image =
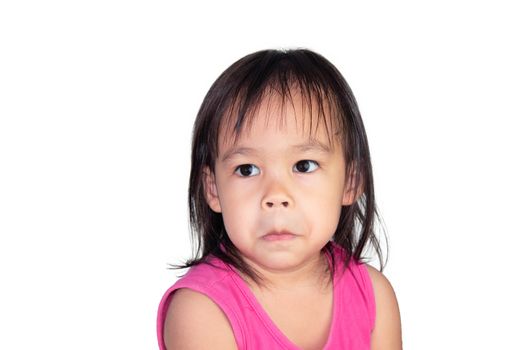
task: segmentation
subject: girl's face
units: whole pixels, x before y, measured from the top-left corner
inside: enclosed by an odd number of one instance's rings
[[[315,113],[311,123],[310,115],[297,108],[295,112],[289,103],[284,106],[282,119],[280,109],[272,107],[267,100],[255,115],[251,127],[245,128],[235,143],[224,130],[219,133],[218,155],[213,173],[206,169],[204,178],[208,205],[212,210],[222,214],[227,234],[247,263],[258,270],[275,271],[292,271],[318,259],[321,250],[334,234],[339,220],[341,207],[353,203],[354,198],[349,181],[345,181],[345,163],[342,149],[338,137],[332,137],[332,147],[322,120],[317,129]]]

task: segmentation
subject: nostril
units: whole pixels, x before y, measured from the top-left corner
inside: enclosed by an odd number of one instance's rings
[[[281,202],[281,205],[286,208],[287,206],[288,208],[289,203],[288,201],[285,201]],[[266,202],[266,206],[270,208],[272,208],[274,205],[274,203],[272,202]]]

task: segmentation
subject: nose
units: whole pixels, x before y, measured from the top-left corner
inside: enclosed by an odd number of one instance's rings
[[[293,205],[293,200],[290,191],[289,185],[285,184],[283,180],[271,179],[267,184],[264,195],[261,202],[262,208],[266,210],[270,209],[289,208]]]
[[[276,204],[280,205],[279,204],[284,207],[288,207],[289,203],[288,201],[276,201],[275,205]],[[265,203],[266,207],[271,208],[274,206],[274,202],[272,201],[268,201],[266,202]]]

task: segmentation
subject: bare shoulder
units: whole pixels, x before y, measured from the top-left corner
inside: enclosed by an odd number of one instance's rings
[[[168,350],[201,349],[237,349],[235,339],[229,322],[226,316],[217,304],[214,303],[210,298],[203,294],[183,287],[175,292],[168,307],[164,328],[164,341]]]
[[[395,350],[402,349],[400,312],[396,296],[393,288],[387,278],[379,271],[370,265],[366,265],[371,279],[374,291],[376,306],[376,320],[374,329],[372,333],[371,350]]]

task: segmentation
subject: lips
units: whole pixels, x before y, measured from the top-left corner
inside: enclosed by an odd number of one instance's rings
[[[288,231],[272,231],[263,236],[262,238],[267,241],[281,241],[294,239],[294,238],[298,236]]]

